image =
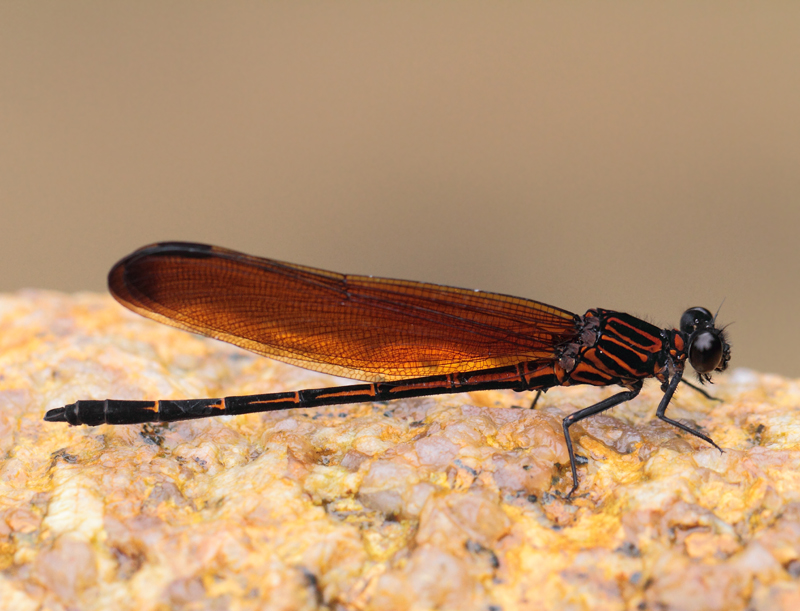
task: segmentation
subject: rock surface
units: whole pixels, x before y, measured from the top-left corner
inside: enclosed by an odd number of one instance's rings
[[[141,319],[102,295],[28,291],[0,297],[0,609],[162,609],[389,610],[644,609],[741,610],[800,609],[800,382],[739,369],[719,378],[712,390],[724,403],[710,402],[686,387],[680,389],[668,413],[703,428],[725,450],[724,454],[654,419],[661,390],[651,382],[636,400],[572,428],[577,452],[587,458],[576,498],[565,500],[571,481],[559,422],[567,413],[611,395],[615,389],[573,387],[548,391],[535,411],[525,409],[532,397],[511,392],[487,392],[156,425],[76,427],[41,420],[46,410],[80,399],[164,399],[264,393],[348,383],[276,362]]]

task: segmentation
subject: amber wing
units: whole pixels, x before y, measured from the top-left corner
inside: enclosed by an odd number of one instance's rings
[[[172,326],[219,339],[272,358],[317,371],[367,381],[383,381],[477,370],[553,358],[554,347],[575,337],[574,315],[564,310],[530,300],[490,293],[417,282],[341,274],[260,258],[217,247],[189,243],[171,242],[142,247],[116,264],[109,274],[109,290],[123,305],[144,316]]]

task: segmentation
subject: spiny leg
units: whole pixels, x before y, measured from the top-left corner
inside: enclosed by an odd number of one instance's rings
[[[716,397],[708,393],[705,389],[690,382],[682,378],[682,383],[688,386],[696,391],[702,395],[706,398],[714,401],[723,402],[723,400]]]
[[[661,385],[665,392],[658,407],[656,415],[659,419],[672,425],[705,441],[713,446],[722,453],[723,451],[711,438],[702,433],[666,416],[665,412],[676,389],[682,378],[683,370],[676,371],[668,385]]]
[[[529,409],[534,410],[539,400],[543,393],[543,391],[541,390],[537,390],[536,394],[531,404]]]
[[[573,424],[586,418],[612,408],[615,406],[628,401],[637,396],[641,390],[643,382],[640,380],[634,384],[630,390],[621,392],[593,405],[580,410],[571,414],[564,418],[562,423],[564,435],[568,451],[573,479],[573,486],[566,497],[569,499],[578,487],[578,479],[576,461],[572,443],[569,432],[569,427]]]

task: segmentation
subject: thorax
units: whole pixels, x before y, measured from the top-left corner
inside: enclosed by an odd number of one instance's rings
[[[628,314],[598,308],[587,311],[578,324],[579,332],[577,338],[560,349],[556,366],[556,374],[562,385],[584,384],[599,385],[618,384],[628,386],[643,378],[654,377],[663,382],[676,366],[681,367],[686,358],[684,340],[681,333],[677,330],[661,329],[652,324]]]

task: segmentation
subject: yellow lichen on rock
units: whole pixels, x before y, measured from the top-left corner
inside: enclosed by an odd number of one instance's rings
[[[566,609],[797,609],[800,568],[800,383],[742,370],[720,377],[713,389],[725,402],[710,402],[688,388],[678,390],[669,415],[699,425],[725,449],[724,454],[654,418],[661,390],[651,382],[635,400],[572,427],[581,480],[575,499],[564,498],[572,483],[560,420],[568,413],[609,396],[615,389],[579,387],[551,389],[534,411],[524,408],[532,397],[499,391],[150,425],[75,427],[41,420],[46,410],[80,399],[162,399],[277,392],[344,383],[137,318],[105,296],[30,291],[0,297],[0,609],[327,609],[368,611]]]

